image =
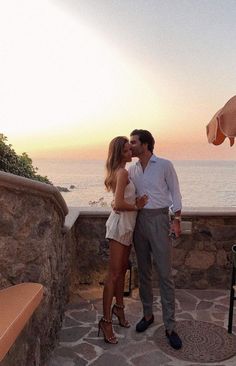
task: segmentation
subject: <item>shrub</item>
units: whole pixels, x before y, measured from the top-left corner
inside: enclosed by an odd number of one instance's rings
[[[7,137],[0,133],[0,170],[35,180],[45,183],[52,184],[46,176],[42,176],[37,173],[38,169],[37,167],[33,167],[32,163],[32,159],[28,155],[28,154],[24,152],[20,155],[16,154],[15,150],[12,147],[12,145],[7,143]]]

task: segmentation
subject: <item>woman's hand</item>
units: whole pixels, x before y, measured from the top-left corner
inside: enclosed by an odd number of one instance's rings
[[[146,195],[142,195],[144,196],[137,197],[136,200],[136,205],[137,209],[141,209],[142,208],[146,205],[148,201],[148,196]]]

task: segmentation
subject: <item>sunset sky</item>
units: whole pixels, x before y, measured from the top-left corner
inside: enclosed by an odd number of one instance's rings
[[[156,153],[171,159],[236,159],[236,146],[231,148],[228,141],[217,147],[208,144],[204,127],[216,112],[236,93],[236,0],[34,0],[0,0],[0,132],[5,135],[18,153],[26,151],[31,157],[74,158],[104,158],[109,141],[117,135],[128,135],[135,128],[150,129],[156,140]]]

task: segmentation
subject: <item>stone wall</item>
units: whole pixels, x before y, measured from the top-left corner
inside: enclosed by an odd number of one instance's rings
[[[56,188],[52,186],[6,173],[0,171],[0,202],[1,206],[0,227],[0,288],[6,287],[23,282],[38,282],[44,286],[44,296],[43,300],[24,330],[20,335],[1,365],[6,366],[36,366],[43,365],[53,347],[60,327],[65,307],[69,294],[71,259],[73,253],[73,242],[70,231],[65,230],[64,221],[68,210],[64,200]]]
[[[105,224],[107,217],[107,213],[102,212],[98,215],[86,215],[80,214],[74,226],[76,240],[77,242],[77,253],[78,257],[77,266],[77,283],[86,284],[96,284],[103,283],[108,259],[108,243],[105,239]]]
[[[230,215],[221,211],[213,216],[212,213],[196,214],[192,213],[184,215],[184,219],[192,222],[192,234],[183,236],[176,244],[173,249],[173,263],[175,280],[177,288],[191,288],[204,289],[209,288],[224,289],[230,287],[230,282],[232,258],[232,254],[231,249],[233,244],[236,243],[236,215]]]
[[[183,211],[183,228],[187,223],[191,228],[191,232],[184,230],[181,238],[173,241],[173,271],[175,282],[177,288],[194,288],[198,289],[213,288],[229,288],[230,280],[232,255],[231,257],[231,247],[236,241],[236,212],[232,209],[220,209],[212,211],[209,209],[192,209]],[[105,238],[105,225],[109,212],[102,211],[87,211],[81,212],[75,224],[75,232],[77,243],[78,262],[77,271],[77,280],[81,284],[97,285],[104,282],[107,267],[108,253],[108,246]],[[137,267],[134,250],[132,251],[133,273],[133,286],[138,286]],[[154,286],[158,286],[158,277],[154,269]]]

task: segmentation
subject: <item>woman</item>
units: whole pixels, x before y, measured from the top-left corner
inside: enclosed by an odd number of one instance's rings
[[[112,315],[114,314],[118,319],[119,325],[126,328],[130,327],[129,321],[125,320],[123,299],[124,283],[125,275],[128,265],[128,260],[131,247],[134,228],[138,209],[144,207],[147,202],[147,196],[136,198],[134,184],[129,180],[127,171],[125,168],[126,163],[132,161],[132,152],[130,143],[126,137],[118,136],[110,142],[106,166],[107,173],[105,180],[105,185],[108,191],[112,191],[114,195],[114,208],[109,217],[106,223],[106,238],[109,239],[109,246],[110,252],[108,276],[104,287],[103,298],[103,316],[98,325],[98,335],[102,329],[105,342],[115,344],[118,342],[112,327]],[[117,299],[111,310],[113,295]]]

